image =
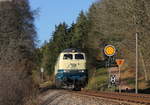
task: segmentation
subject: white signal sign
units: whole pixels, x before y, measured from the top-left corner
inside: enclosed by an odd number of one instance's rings
[[[41,68],[41,72],[43,73],[44,72],[44,68]]]
[[[114,75],[112,75],[110,79],[111,83],[114,84],[116,83],[116,76]]]

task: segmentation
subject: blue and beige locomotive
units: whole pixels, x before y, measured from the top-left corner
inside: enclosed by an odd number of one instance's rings
[[[87,77],[88,72],[87,74],[86,64],[86,60],[85,53],[82,52],[78,50],[74,49],[67,49],[60,53],[60,54],[57,60],[55,67],[55,83],[56,87],[61,87],[65,86],[69,87],[71,86],[75,89],[81,90],[80,89],[84,87],[87,83],[88,75]]]

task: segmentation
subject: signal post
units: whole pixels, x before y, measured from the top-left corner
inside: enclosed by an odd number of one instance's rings
[[[106,67],[109,67],[109,63],[111,63],[109,61],[111,57],[115,55],[116,51],[115,47],[112,45],[109,45],[105,46],[104,50],[104,54],[109,57],[108,62],[106,62],[108,66]],[[111,74],[110,71],[111,73],[110,69],[108,72],[109,76],[108,78],[109,78],[108,84],[108,88],[110,86],[110,82],[114,84],[115,84],[116,78],[113,74],[113,76],[109,75]]]

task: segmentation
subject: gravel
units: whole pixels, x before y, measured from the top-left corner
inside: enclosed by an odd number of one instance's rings
[[[99,98],[91,96],[81,95],[69,93],[64,92],[66,91],[56,90],[51,90],[49,91],[44,94],[40,95],[40,102],[41,104],[39,105],[143,105],[141,104],[137,104],[131,103],[120,101],[108,99],[103,98]]]

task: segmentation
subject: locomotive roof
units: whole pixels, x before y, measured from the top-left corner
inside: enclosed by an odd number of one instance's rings
[[[82,52],[78,49],[72,48],[68,48],[70,49],[66,49],[62,52]]]

